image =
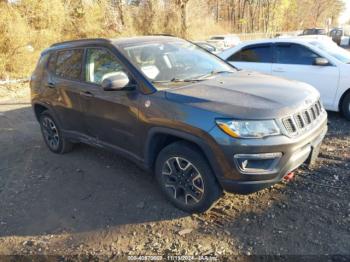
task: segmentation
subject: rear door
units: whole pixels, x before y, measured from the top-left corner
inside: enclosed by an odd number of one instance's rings
[[[243,48],[239,51],[230,56],[227,61],[233,65],[238,68],[247,70],[251,70],[267,74],[271,74],[272,62],[272,44],[258,44],[256,45],[250,45]]]
[[[328,108],[332,106],[336,94],[339,78],[339,69],[334,65],[330,64],[326,66],[321,66],[315,65],[315,59],[321,56],[304,45],[293,43],[277,43],[275,47],[275,62],[272,67],[272,71],[273,75],[286,78],[291,80],[295,80],[307,83],[313,86],[320,92],[322,100],[326,108]]]
[[[80,99],[80,94],[82,90],[81,82],[82,72],[82,63],[84,50],[80,48],[75,49],[70,49],[53,52],[49,59],[47,73],[43,78],[48,91],[46,97],[50,100],[65,131],[72,131],[82,133],[84,133]]]

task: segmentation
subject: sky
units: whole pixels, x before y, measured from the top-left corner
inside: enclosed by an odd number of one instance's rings
[[[346,3],[346,7],[344,11],[341,16],[340,15],[339,22],[340,24],[344,24],[344,23],[349,21],[350,19],[350,0],[342,0]]]

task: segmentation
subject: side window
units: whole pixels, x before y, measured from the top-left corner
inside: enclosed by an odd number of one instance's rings
[[[228,61],[233,62],[244,62],[265,63],[272,63],[272,50],[270,45],[260,45],[258,46],[253,46],[247,47],[240,51],[232,55],[228,60]]]
[[[81,49],[75,49],[71,50],[67,50],[58,52],[57,56],[55,72],[58,76],[68,79],[76,80],[80,80],[80,78],[82,70],[82,66],[83,50]]]
[[[105,49],[95,48],[89,48],[87,51],[86,61],[85,68],[85,81],[97,84],[101,84],[103,80],[107,77],[113,76],[115,74],[120,72],[125,71],[122,65],[109,51]]]
[[[276,63],[283,64],[288,64],[309,65],[314,65],[315,59],[319,57],[321,57],[315,53],[308,48],[298,44],[277,44],[276,47]]]
[[[55,52],[51,54],[49,58],[48,64],[48,68],[49,72],[50,72],[54,73],[55,71],[56,65],[57,53]]]

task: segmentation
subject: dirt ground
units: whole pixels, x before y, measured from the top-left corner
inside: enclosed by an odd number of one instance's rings
[[[77,146],[73,152],[65,155],[55,155],[46,148],[30,106],[28,90],[22,88],[18,94],[0,98],[0,255],[53,255],[92,258],[103,258],[113,260],[126,259],[126,255],[207,255],[211,258],[216,257],[218,261],[243,259],[236,256],[244,254],[244,260],[253,261],[262,256],[259,261],[269,261],[283,256],[292,260],[335,261],[350,261],[350,123],[334,113],[329,113],[329,131],[322,147],[318,166],[312,171],[300,168],[295,179],[289,183],[284,182],[265,190],[248,196],[226,195],[215,208],[205,214],[191,216],[176,209],[162,197],[152,177],[136,167],[133,163],[109,152],[82,145]]]

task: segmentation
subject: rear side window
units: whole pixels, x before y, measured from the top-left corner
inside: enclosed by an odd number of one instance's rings
[[[57,53],[52,53],[49,58],[48,64],[48,68],[49,72],[53,72],[53,73],[55,72],[56,62],[57,57]]]
[[[253,46],[247,47],[240,51],[234,54],[230,57],[229,57],[228,61],[233,62],[244,62],[265,63],[272,63],[272,50],[271,45],[261,45],[257,46]]]
[[[68,79],[76,80],[80,80],[81,77],[82,67],[83,49],[75,49],[73,50],[67,50],[58,52],[56,61],[55,74],[61,77]]]
[[[308,48],[298,44],[291,44],[285,43],[287,44],[277,44],[276,47],[276,63],[283,64],[307,65],[314,65],[315,59],[319,57],[319,56]]]

